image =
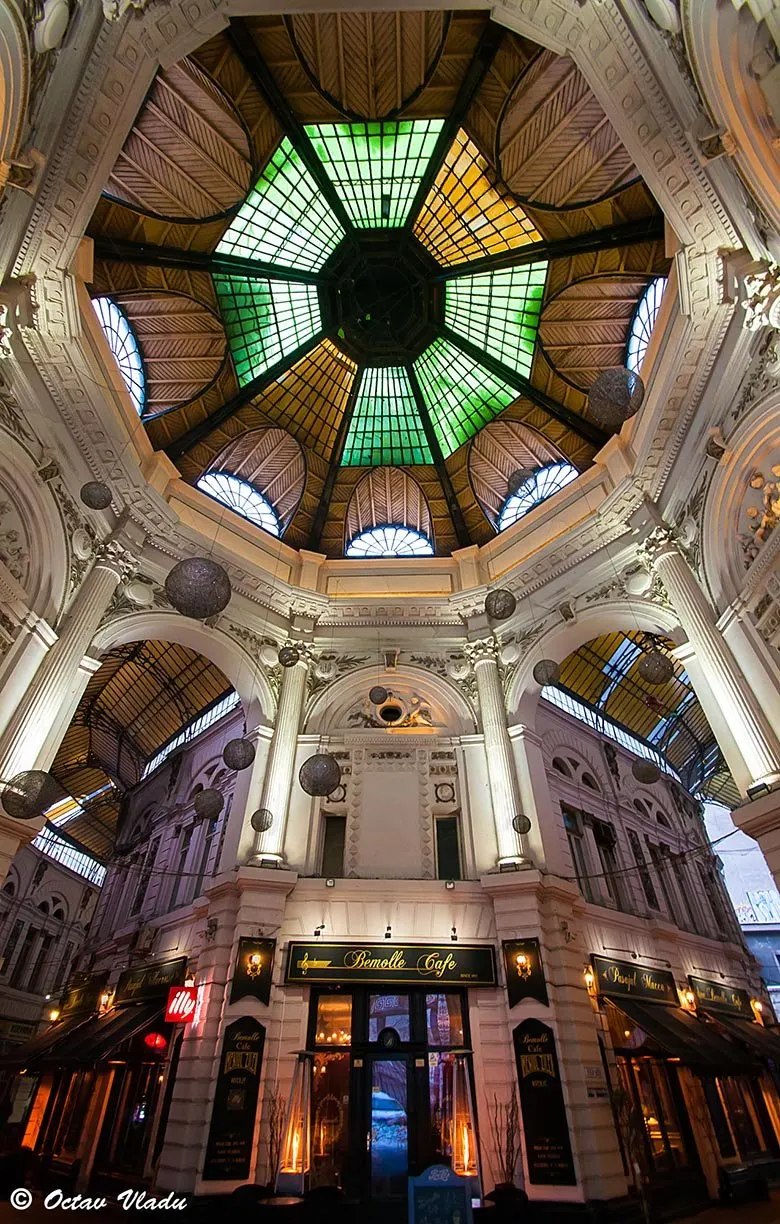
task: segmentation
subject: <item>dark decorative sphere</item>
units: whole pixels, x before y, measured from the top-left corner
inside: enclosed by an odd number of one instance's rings
[[[518,468],[509,475],[507,482],[507,487],[509,495],[513,495],[517,494],[523,485],[533,476],[535,469],[531,468]]]
[[[103,510],[109,507],[112,501],[112,492],[108,485],[99,481],[89,481],[82,486],[80,492],[80,498],[83,504],[94,510]]]
[[[542,686],[551,685],[555,685],[560,682],[561,674],[560,667],[556,661],[549,659],[541,659],[533,668],[533,677],[536,682]]]
[[[278,653],[278,660],[282,667],[287,668],[293,667],[300,660],[300,652],[296,647],[287,645],[281,648]]]
[[[2,788],[2,804],[9,816],[21,820],[33,819],[42,815],[62,794],[62,790],[50,773],[39,770],[31,770],[18,773]]]
[[[635,779],[641,783],[650,784],[657,782],[661,776],[661,772],[658,766],[652,761],[639,759],[634,761],[632,765],[632,774]]]
[[[236,738],[227,742],[223,750],[223,760],[230,769],[239,771],[249,767],[254,761],[256,753],[255,747],[250,740],[242,738]]]
[[[660,650],[654,649],[643,654],[638,661],[637,669],[643,680],[652,685],[660,685],[668,682],[674,678],[674,668],[671,659]]]
[[[218,818],[224,805],[224,799],[222,794],[217,788],[208,788],[196,794],[193,801],[196,814],[200,819],[213,821]]]
[[[499,589],[488,593],[485,602],[485,610],[490,619],[501,621],[510,618],[518,605],[516,599],[511,591],[504,589]]]
[[[621,367],[607,370],[598,376],[588,392],[588,414],[595,423],[608,432],[617,432],[625,421],[634,416],[639,410],[644,399],[645,389],[642,380],[636,373]]]
[[[530,819],[524,813],[519,813],[513,817],[512,824],[514,831],[521,835],[527,834],[532,827]]]
[[[299,772],[299,781],[302,788],[307,794],[314,796],[329,796],[341,782],[341,769],[337,761],[331,754],[321,753],[312,756],[303,763]]]
[[[255,811],[250,818],[251,827],[257,832],[265,832],[273,825],[273,815],[268,808],[262,808]]]
[[[197,557],[182,560],[171,569],[165,581],[166,593],[175,609],[183,615],[199,620],[204,620],[221,612],[230,601],[232,592],[228,574],[222,566],[209,558]]]
[[[377,706],[383,704],[387,699],[389,695],[387,690],[383,686],[375,685],[369,691],[369,698],[372,704]]]

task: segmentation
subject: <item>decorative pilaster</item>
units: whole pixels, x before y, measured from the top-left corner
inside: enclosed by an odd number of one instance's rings
[[[742,760],[729,763],[739,785],[744,789],[757,782],[771,782],[780,779],[780,744],[762,707],[749,685],[717,626],[714,613],[697,580],[676,542],[673,532],[666,525],[657,525],[641,546],[646,558],[663,583],[712,691]]]
[[[0,742],[0,777],[8,778],[25,769],[49,767],[50,761],[40,757],[61,706],[71,692],[77,680],[79,666],[90,645],[102,618],[120,581],[130,576],[136,567],[136,559],[121,541],[113,539],[100,546],[93,567],[84,580],[66,616],[56,641],[43,659]],[[56,746],[48,745],[48,756],[53,757]]]
[[[274,731],[268,755],[260,805],[273,815],[273,823],[267,831],[256,834],[253,848],[248,861],[252,865],[258,866],[274,862],[280,864],[284,862],[283,851],[289,805],[293,782],[297,744],[306,693],[307,676],[314,656],[308,644],[290,641],[288,645],[293,645],[299,652],[300,658],[293,667],[283,669]]]
[[[517,776],[514,763],[512,746],[508,732],[503,690],[498,662],[498,644],[492,636],[466,645],[465,650],[475,672],[489,782],[498,850],[498,868],[524,862],[524,839],[515,832],[511,821],[521,810]]]

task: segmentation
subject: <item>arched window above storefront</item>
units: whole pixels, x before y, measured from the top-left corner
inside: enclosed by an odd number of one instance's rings
[[[280,533],[280,524],[276,511],[256,487],[228,472],[212,472],[207,473],[198,480],[197,487],[213,498],[271,534],[278,537]]]
[[[642,297],[639,301],[631,323],[625,361],[626,368],[638,374],[644,360],[656,320],[660,309],[663,293],[667,283],[667,277],[660,276],[651,281]]]
[[[576,468],[568,463],[557,463],[548,465],[537,470],[521,485],[517,492],[510,495],[505,502],[499,518],[499,531],[503,531],[575,479],[579,474]]]
[[[112,298],[105,296],[93,299],[93,305],[102,329],[117,363],[124,382],[139,416],[143,413],[145,401],[145,374],[138,340],[134,330],[126,314]]]

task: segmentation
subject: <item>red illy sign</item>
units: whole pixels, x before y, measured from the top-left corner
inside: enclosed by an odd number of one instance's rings
[[[167,1004],[165,1014],[165,1023],[188,1023],[193,1020],[197,1003],[197,986],[176,986],[169,989]]]

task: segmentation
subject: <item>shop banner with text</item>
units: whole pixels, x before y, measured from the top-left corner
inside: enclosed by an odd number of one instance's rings
[[[400,945],[389,943],[376,945],[301,943],[293,942],[289,945],[285,981],[295,983],[348,982],[410,985],[432,983],[469,986],[495,986],[497,982],[494,948],[490,946],[453,943],[449,945]]]
[[[577,1185],[566,1111],[559,1071],[554,1034],[551,1028],[537,1019],[528,1019],[514,1029],[514,1041],[529,1181],[536,1185]]]
[[[265,1027],[253,1018],[243,1017],[230,1024],[225,1031],[209,1132],[203,1175],[203,1180],[246,1180],[250,1174],[255,1124],[265,1033]]]

